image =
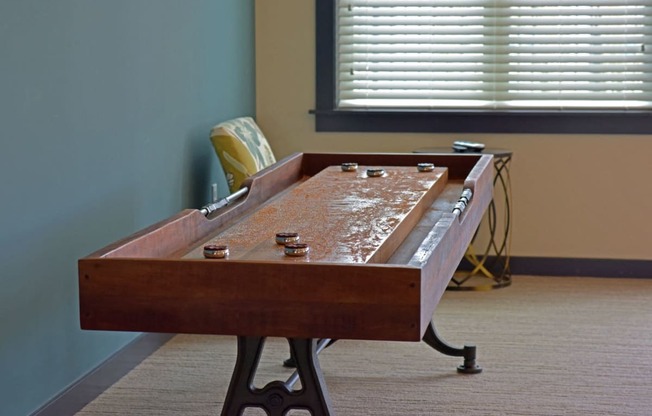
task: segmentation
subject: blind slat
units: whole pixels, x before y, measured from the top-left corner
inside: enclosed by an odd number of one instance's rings
[[[576,82],[643,82],[652,83],[652,73],[637,72],[609,73],[595,72],[591,73],[583,72],[567,72],[553,71],[551,67],[548,71],[517,70],[495,75],[478,71],[472,72],[468,71],[453,73],[449,72],[407,73],[402,72],[398,73],[374,73],[370,75],[361,74],[365,79],[358,78],[355,74],[345,73],[340,74],[342,89],[349,89],[351,85],[366,85],[371,86],[382,83],[381,88],[387,88],[391,85],[400,85],[397,83],[444,81],[501,81],[506,82],[510,81],[519,82],[525,81],[532,82],[559,82],[563,81]]]
[[[344,68],[350,64],[375,63],[393,63],[403,62],[407,63],[414,62],[418,63],[437,62],[476,62],[480,63],[505,62],[525,63],[550,62],[594,62],[598,63],[605,62],[629,62],[633,64],[639,62],[649,65],[651,60],[648,53],[638,59],[632,59],[631,55],[616,53],[587,54],[583,55],[573,54],[561,54],[554,51],[528,55],[524,52],[517,55],[495,55],[493,48],[478,48],[474,52],[460,53],[449,51],[449,53],[403,53],[399,56],[395,54],[351,54],[342,57],[341,63]]]
[[[652,68],[644,62],[636,62],[624,61],[616,59],[586,61],[571,60],[563,61],[560,56],[549,55],[548,59],[542,56],[537,56],[540,60],[536,62],[532,61],[530,56],[516,56],[509,62],[501,62],[490,60],[491,56],[487,56],[485,61],[474,60],[475,55],[464,56],[452,54],[442,62],[433,60],[429,63],[417,62],[370,62],[366,64],[356,63],[341,66],[339,73],[346,77],[352,77],[358,79],[369,79],[390,77],[394,79],[402,77],[403,75],[417,78],[422,75],[425,79],[435,74],[447,74],[454,77],[456,73],[462,74],[470,72],[481,72],[489,74],[494,77],[509,72],[517,73],[526,72],[546,73],[546,72],[571,74],[576,73],[582,73],[587,74],[598,73],[606,75],[636,73],[647,73],[652,72]],[[521,58],[520,62],[517,58]]]
[[[514,28],[504,27],[490,27],[479,24],[474,26],[468,25],[444,25],[438,26],[416,25],[397,25],[369,26],[365,25],[341,27],[339,33],[341,41],[345,42],[350,39],[362,38],[372,36],[390,35],[397,36],[419,35],[423,36],[432,35],[452,35],[461,34],[472,35],[476,34],[489,35],[508,35],[514,32]],[[578,34],[617,35],[627,34],[636,35],[652,35],[652,27],[648,25],[636,25],[632,24],[622,25],[611,25],[601,24],[598,29],[593,25],[574,25],[560,26],[552,24],[547,25],[515,26],[519,28],[518,34],[559,35],[567,34],[574,35]]]
[[[649,33],[602,33],[598,34],[584,33],[551,34],[547,33],[520,33],[512,38],[515,43],[527,44],[548,43],[606,44],[650,44],[652,40],[652,29]],[[397,45],[405,46],[418,45],[426,47],[432,43],[433,34],[427,34],[389,35],[381,34],[373,35],[341,36],[340,41],[340,53],[344,51],[369,48],[393,47]],[[504,36],[496,33],[462,33],[458,34],[437,34],[437,43],[463,44],[470,42],[481,42],[485,44],[494,44],[498,45],[504,43]]]
[[[343,9],[367,6],[371,5],[377,7],[395,7],[399,4],[404,7],[450,6],[481,7],[489,5],[493,5],[494,1],[480,0],[456,0],[452,2],[449,0],[400,0],[400,3],[396,0],[347,0],[338,2],[338,8]],[[505,0],[499,2],[507,5],[516,4],[520,6],[548,6],[552,5],[567,6],[607,6],[615,4],[620,5],[623,1],[605,0]],[[644,6],[649,5],[648,0],[628,0],[626,3],[632,6]]]
[[[344,17],[340,19],[340,25],[345,26],[369,27],[403,25],[412,26],[443,25],[448,26],[471,25],[485,25],[488,19],[492,20],[493,25],[499,27],[506,27],[512,25],[554,25],[558,24],[571,25],[585,25],[592,26],[597,24],[612,25],[644,25],[649,18],[651,14],[639,15],[622,15],[618,16],[610,15],[603,15],[599,17],[587,15],[583,16],[555,15],[537,16],[533,15],[519,16],[493,16],[489,14],[479,14],[475,13],[467,15],[457,15],[453,14],[444,16],[440,15],[398,16],[383,16],[366,18],[360,17]]]
[[[627,43],[600,43],[596,40],[584,43],[579,39],[569,39],[565,44],[561,39],[557,42],[551,40],[534,43],[514,42],[506,45],[495,42],[491,43],[481,43],[470,38],[468,42],[457,41],[453,43],[425,44],[379,44],[357,45],[344,45],[339,48],[339,53],[343,56],[351,54],[360,55],[368,54],[371,61],[375,59],[370,55],[381,54],[394,54],[395,58],[400,59],[400,56],[415,53],[448,53],[463,50],[468,53],[493,53],[498,47],[506,53],[571,53],[575,54],[588,53],[625,53],[633,55],[645,52],[645,42]]]
[[[620,109],[652,107],[652,4],[649,0],[458,0],[339,0],[337,12],[337,62],[338,102],[340,107],[405,106],[491,108],[591,107]]]

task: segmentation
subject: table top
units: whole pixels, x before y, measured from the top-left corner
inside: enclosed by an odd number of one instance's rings
[[[79,260],[80,323],[83,329],[129,331],[349,339],[375,339],[419,341],[430,322],[432,314],[491,200],[493,167],[492,156],[466,155],[390,154],[295,154],[249,178],[244,184],[250,189],[246,197],[207,217],[191,208],[116,242]],[[291,223],[281,223],[283,216],[269,215],[271,211],[289,209],[317,249],[308,260],[295,260],[283,258],[269,240],[281,225],[286,233]],[[196,251],[208,242],[218,242],[225,238],[234,245],[233,256],[225,260],[202,259]],[[351,215],[329,238],[345,242],[329,253],[317,240],[337,218]],[[472,190],[473,196],[463,213],[452,212],[464,189]],[[386,177],[364,178],[365,166],[385,167]],[[416,171],[416,164],[426,162],[433,163],[440,168],[428,176]],[[358,162],[359,172],[346,175],[336,169],[344,162]],[[308,210],[305,219],[299,205],[302,197]],[[247,240],[240,254],[237,241]],[[346,203],[352,193],[357,204]],[[365,235],[354,235],[366,227]],[[319,217],[336,213],[332,219]],[[335,178],[346,179],[334,185]]]
[[[442,167],[429,172],[420,172],[414,167],[387,167],[381,177],[370,177],[366,174],[368,166],[359,166],[355,172],[344,172],[340,166],[331,166],[293,188],[283,195],[267,203],[251,215],[210,239],[206,244],[229,246],[229,255],[226,261],[238,260],[304,262],[359,263],[383,263],[411,229],[410,218],[422,214],[425,208],[432,204],[447,182],[447,169]],[[276,233],[299,233],[301,243],[309,244],[310,252],[306,257],[287,257],[275,240]],[[197,247],[184,258],[203,258],[203,247]]]
[[[422,147],[414,150],[415,153],[443,153],[466,154],[488,154],[492,155],[496,158],[502,158],[511,157],[513,153],[511,150],[499,148],[492,148],[490,147],[486,148],[481,152],[470,151],[460,152],[456,151],[450,147]]]

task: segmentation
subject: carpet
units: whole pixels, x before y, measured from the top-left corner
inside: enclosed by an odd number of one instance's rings
[[[589,278],[518,277],[509,287],[487,292],[446,292],[435,313],[435,319],[440,335],[451,344],[475,343],[478,348],[478,363],[485,371],[476,375],[458,374],[455,370],[462,358],[444,356],[422,343],[340,340],[320,354],[320,362],[336,415],[360,415],[546,415],[652,415],[652,280]],[[236,354],[236,337],[192,335],[177,335],[79,412],[76,416],[132,415],[219,415],[231,375]],[[261,386],[274,379],[284,379],[292,372],[280,366],[288,351],[285,339],[270,338],[267,342],[255,384]],[[261,409],[248,409],[245,416],[266,415]],[[292,411],[291,416],[308,415],[306,411]]]

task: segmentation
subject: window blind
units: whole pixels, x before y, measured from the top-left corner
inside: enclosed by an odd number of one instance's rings
[[[580,109],[611,110],[646,110],[652,107],[652,0],[336,0],[336,64],[337,108],[356,108],[554,110]]]

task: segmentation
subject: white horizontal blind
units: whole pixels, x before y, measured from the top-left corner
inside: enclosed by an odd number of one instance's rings
[[[542,109],[549,110],[582,109],[640,110],[652,108],[652,0],[337,0],[336,56],[337,62],[337,108],[494,109]]]

